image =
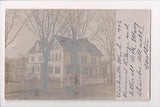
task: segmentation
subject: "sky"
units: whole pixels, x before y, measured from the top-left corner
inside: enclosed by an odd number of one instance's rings
[[[35,41],[38,40],[38,37],[35,36],[27,27],[28,26],[24,26],[16,38],[14,42],[13,42],[8,46],[6,48],[6,57],[8,57],[12,58],[17,57],[22,54],[22,55],[26,55],[26,54],[30,48],[34,45]],[[95,11],[96,14],[94,15],[93,19],[90,24],[86,34],[86,36],[91,35],[93,35],[96,31],[97,27],[97,23],[98,25],[101,19],[101,15],[103,15],[105,11],[106,13],[107,15],[109,11],[107,10],[104,11]],[[25,14],[20,12],[19,15],[19,16],[16,21],[16,24],[13,30],[13,32],[10,33],[10,36],[13,36],[11,35],[16,33],[14,31],[17,31],[18,26],[25,20]],[[9,22],[11,21],[11,18],[6,18],[6,21]],[[96,44],[96,40],[92,40],[94,41],[92,42]],[[102,50],[100,49],[102,52],[103,50],[102,48]]]

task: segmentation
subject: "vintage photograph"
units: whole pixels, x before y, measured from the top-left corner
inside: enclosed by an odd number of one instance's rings
[[[115,82],[116,50],[115,46],[116,36],[116,10],[102,9],[6,9],[5,12],[5,99],[8,100],[115,100]]]

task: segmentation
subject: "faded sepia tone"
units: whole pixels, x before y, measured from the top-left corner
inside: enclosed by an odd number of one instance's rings
[[[5,98],[11,100],[42,100],[102,100],[110,100],[115,99],[115,66],[116,60],[115,51],[116,51],[115,47],[116,23],[116,10],[84,10],[80,9],[64,10],[48,9],[30,10],[10,9],[6,10],[5,25],[5,44],[6,48],[5,65]]]

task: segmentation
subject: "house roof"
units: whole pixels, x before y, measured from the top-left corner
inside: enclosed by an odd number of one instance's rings
[[[39,50],[36,50],[36,45],[40,45],[40,41],[37,40],[31,49],[29,49],[28,53],[37,53],[41,52],[40,48]]]
[[[78,48],[75,50],[77,50],[90,53],[96,56],[102,56],[102,54],[93,43],[89,42],[87,38],[83,38],[75,40],[75,41],[72,39],[61,36],[57,36],[56,39],[62,47],[64,51],[68,52],[72,52],[76,49],[74,48]],[[35,45],[28,51],[31,52],[41,52],[40,50],[38,51],[34,50],[37,48],[35,48],[38,43],[40,46],[40,42],[38,41],[36,41]]]

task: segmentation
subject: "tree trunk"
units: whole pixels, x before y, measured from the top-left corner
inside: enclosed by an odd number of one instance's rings
[[[109,84],[113,84],[113,76],[112,63],[112,55],[110,55],[109,60],[108,68],[109,74],[108,81],[109,79]]]
[[[48,56],[49,55],[45,54],[46,52],[43,54],[44,60],[43,66],[42,77],[42,82],[43,86],[41,87],[43,87],[43,91],[46,92],[47,91],[48,81]]]
[[[82,66],[81,68],[80,66],[80,86],[82,86],[83,78]]]
[[[110,62],[110,66],[109,64],[110,68],[110,84],[113,84],[113,77],[112,72],[113,74],[112,67],[112,59]]]

